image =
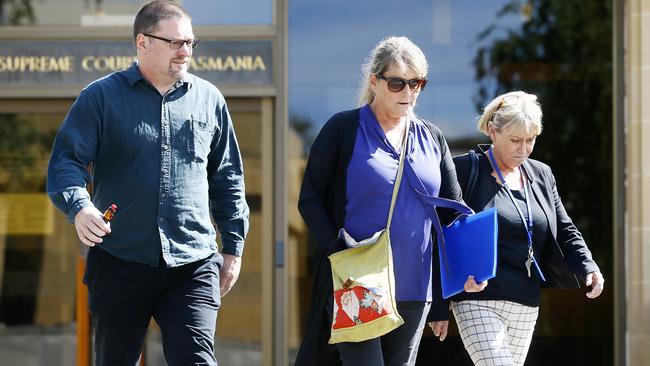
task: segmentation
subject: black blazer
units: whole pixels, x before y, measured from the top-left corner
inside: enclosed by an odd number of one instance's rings
[[[311,235],[318,243],[310,308],[307,316],[306,331],[295,362],[295,366],[340,365],[340,357],[335,347],[328,344],[333,305],[331,269],[327,256],[346,248],[345,244],[337,239],[338,229],[344,226],[347,169],[352,155],[359,122],[359,109],[336,113],[323,127],[311,148],[301,187],[298,207]],[[441,161],[440,165],[441,177],[440,197],[456,200],[460,200],[462,192],[458,184],[452,158],[446,142],[440,130],[428,121],[424,121],[441,148]],[[433,284],[433,302],[429,316],[431,320],[448,319],[448,302],[442,300],[439,277]],[[437,254],[438,250],[434,246],[433,271],[439,273]]]
[[[577,288],[583,283],[587,274],[591,272],[600,271],[594,260],[582,236],[566,212],[558,193],[555,179],[549,166],[539,161],[532,159],[526,159],[523,164],[523,168],[530,182],[534,198],[542,208],[547,219],[551,234],[538,261],[546,278],[543,287],[566,288]],[[493,199],[497,192],[495,186],[490,182],[495,179],[491,174],[493,170],[488,158],[485,153],[489,147],[488,145],[479,145],[479,171],[474,191],[471,197],[465,197],[466,203],[477,212],[485,209],[487,204]],[[471,164],[469,153],[454,158],[458,178],[464,188],[469,177]]]

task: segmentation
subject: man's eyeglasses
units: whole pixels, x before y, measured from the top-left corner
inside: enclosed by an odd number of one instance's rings
[[[389,91],[394,92],[400,92],[408,85],[411,91],[420,88],[421,91],[427,84],[427,78],[419,78],[407,80],[400,78],[388,78],[381,74],[376,74],[376,78],[386,80]]]
[[[198,39],[189,39],[185,40],[177,39],[169,39],[157,36],[150,34],[143,33],[143,35],[160,40],[168,42],[169,45],[172,50],[177,50],[181,49],[184,45],[186,45],[193,49],[194,48],[198,45],[199,41]]]

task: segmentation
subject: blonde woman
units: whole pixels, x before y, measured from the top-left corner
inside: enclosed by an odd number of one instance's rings
[[[604,280],[582,236],[569,217],[558,194],[555,179],[549,166],[541,162],[528,158],[542,129],[542,111],[535,95],[517,91],[499,96],[487,105],[478,123],[478,129],[491,139],[492,145],[480,145],[478,171],[474,189],[469,197],[465,194],[464,201],[477,212],[495,206],[498,213],[498,256],[497,275],[481,293],[462,293],[452,298],[452,308],[465,347],[476,365],[523,365],[532,337],[539,310],[541,287],[579,288],[578,279],[592,289],[585,295],[589,298],[597,298],[603,290]],[[459,181],[464,188],[469,178],[471,167],[470,154],[454,158]]]

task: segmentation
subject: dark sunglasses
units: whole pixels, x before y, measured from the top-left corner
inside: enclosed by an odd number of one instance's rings
[[[400,78],[387,78],[382,74],[376,74],[376,78],[386,80],[389,91],[394,92],[400,92],[408,85],[411,90],[415,90],[419,88],[422,90],[424,89],[427,83],[427,78],[419,78],[407,80]]]
[[[177,40],[164,38],[150,34],[143,33],[145,36],[168,42],[171,49],[173,50],[177,50],[181,49],[184,45],[186,45],[193,49],[194,48],[198,45],[199,41],[198,39]]]

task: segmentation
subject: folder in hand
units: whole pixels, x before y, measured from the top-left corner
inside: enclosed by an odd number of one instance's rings
[[[495,208],[490,208],[475,214],[469,215],[462,215],[448,226],[443,227],[444,242],[439,240],[438,248],[439,252],[442,293],[445,299],[464,291],[464,285],[469,275],[473,275],[477,283],[493,278],[496,274],[497,244],[497,217]]]

